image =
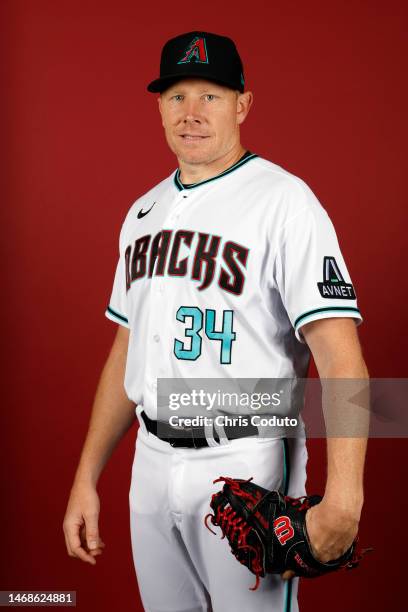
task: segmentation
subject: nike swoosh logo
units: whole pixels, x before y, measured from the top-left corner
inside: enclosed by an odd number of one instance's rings
[[[137,218],[140,219],[142,218],[150,212],[156,203],[157,202],[154,202],[150,209],[144,212],[142,208],[138,213]]]

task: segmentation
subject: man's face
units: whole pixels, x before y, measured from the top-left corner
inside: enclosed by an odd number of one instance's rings
[[[240,94],[239,92],[203,79],[188,78],[181,80],[164,91],[159,98],[159,108],[167,141],[170,148],[180,160],[186,163],[195,164],[209,163],[220,158],[231,150],[239,143],[239,124],[243,122],[248,112],[252,94]]]

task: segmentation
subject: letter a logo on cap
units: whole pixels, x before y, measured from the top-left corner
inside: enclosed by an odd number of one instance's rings
[[[195,37],[191,42],[186,50],[182,59],[177,64],[187,63],[191,62],[208,63],[208,58],[205,40],[205,38],[201,37]]]

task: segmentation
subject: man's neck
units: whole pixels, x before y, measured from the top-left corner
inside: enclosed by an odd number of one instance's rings
[[[242,156],[246,150],[241,144],[240,144],[224,156],[207,164],[188,164],[179,159],[180,174],[179,179],[184,184],[191,184],[200,182],[218,175],[236,163]]]

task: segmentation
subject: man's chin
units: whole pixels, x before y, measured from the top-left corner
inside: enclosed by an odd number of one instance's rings
[[[211,162],[212,158],[208,151],[187,151],[184,150],[176,152],[176,154],[178,159],[184,163],[189,164],[203,164]]]

